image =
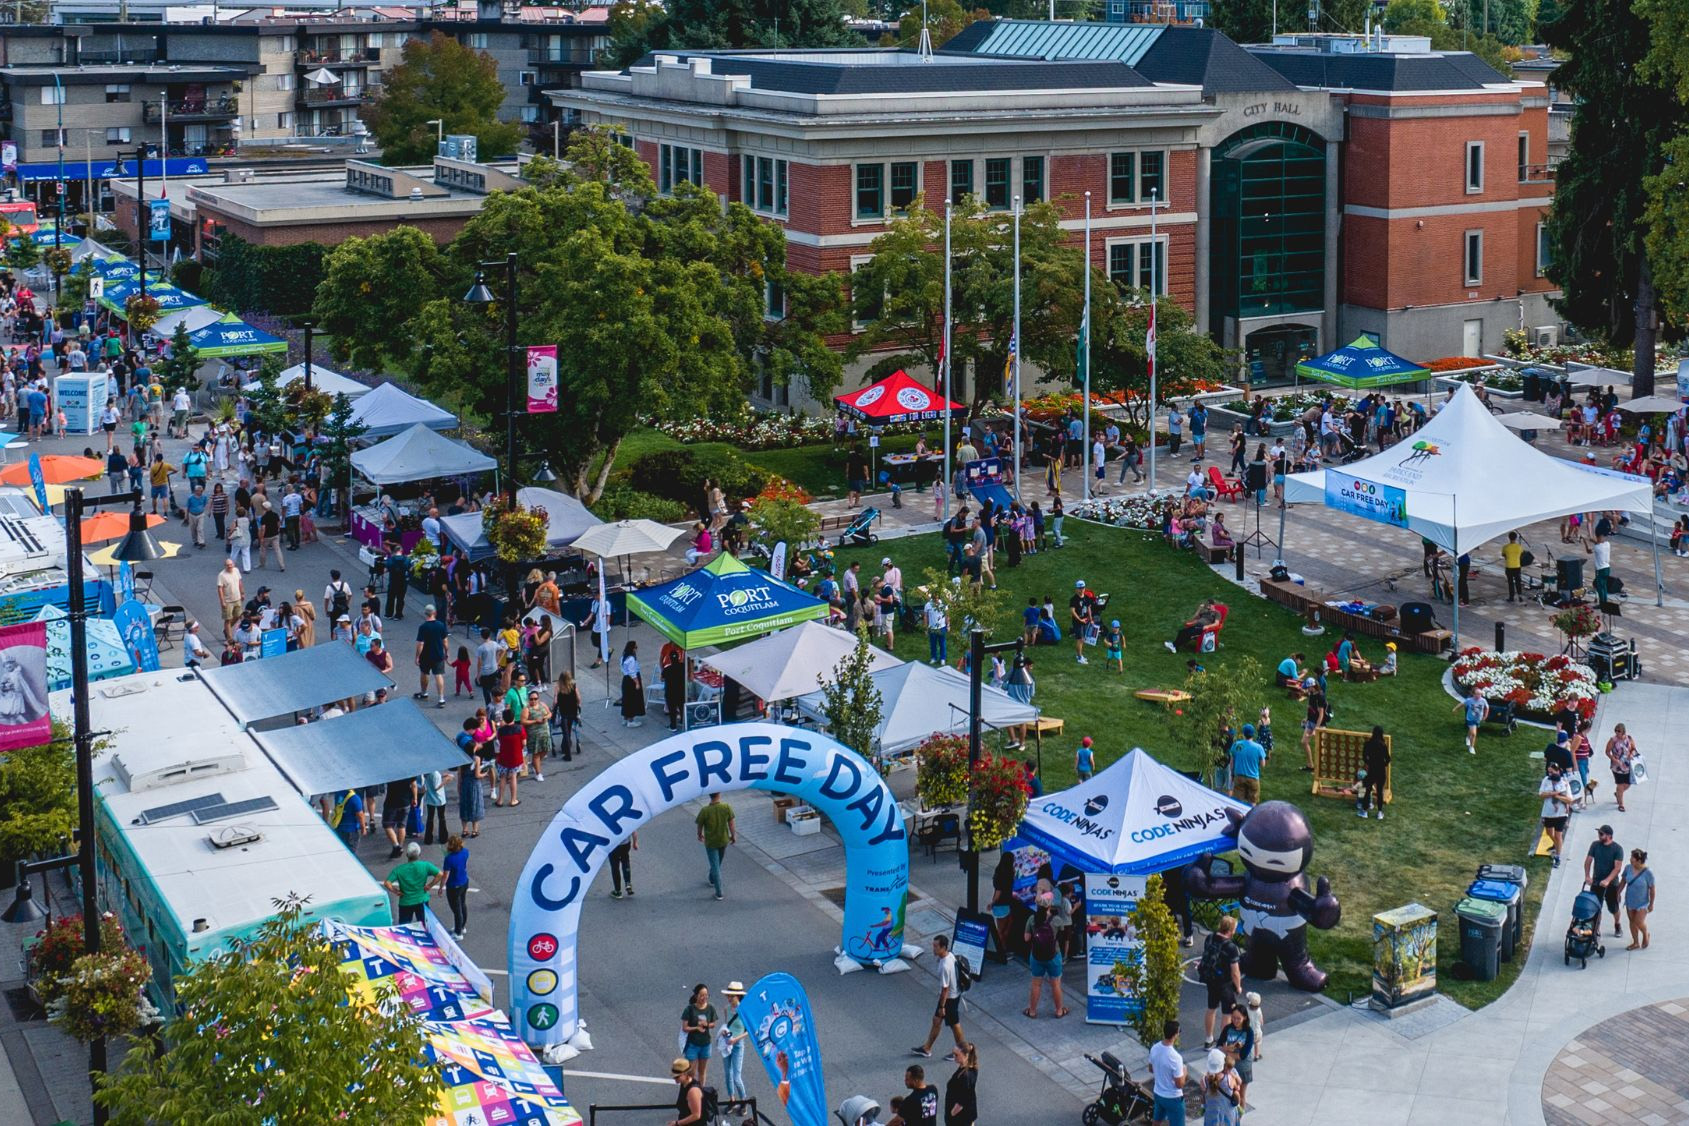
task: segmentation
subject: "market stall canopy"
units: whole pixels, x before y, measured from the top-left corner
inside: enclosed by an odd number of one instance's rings
[[[573,544],[577,550],[604,558],[614,558],[667,550],[672,541],[682,534],[681,530],[644,518],[637,518],[603,524],[580,535]]]
[[[1648,479],[1615,473],[1597,473],[1539,451],[1500,424],[1469,387],[1461,386],[1425,426],[1381,453],[1342,467],[1294,475],[1287,479],[1285,495],[1289,503],[1322,503],[1327,507],[1407,529],[1456,554],[1473,550],[1505,532],[1566,514],[1605,510],[1651,512],[1652,488]]]
[[[827,615],[827,604],[791,585],[750,567],[724,551],[701,568],[675,580],[628,594],[628,609],[684,649],[746,639]]]
[[[1622,412],[1641,414],[1672,413],[1684,408],[1685,402],[1673,396],[1659,395],[1651,395],[1617,403],[1616,409]]]
[[[314,388],[332,396],[344,393],[350,400],[357,400],[370,392],[371,388],[313,361],[311,369],[311,381]],[[277,377],[277,388],[285,389],[290,384],[304,380],[305,365],[301,362],[283,370]],[[257,390],[259,385],[255,380],[242,385],[245,391]]]
[[[1632,383],[1633,376],[1632,372],[1574,361],[1568,361],[1565,366],[1567,377],[1572,386],[1589,387],[1628,386]]]
[[[935,668],[919,662],[909,662],[871,674],[871,679],[882,696],[882,720],[876,734],[882,754],[897,754],[911,749],[938,733],[962,734],[967,732],[969,711],[969,678],[953,668]],[[1001,690],[985,684],[982,688],[981,719],[988,728],[1000,729],[1034,723],[1039,715],[1038,707],[1017,701]],[[799,710],[816,718],[824,718],[822,695],[818,690],[799,698]]]
[[[87,631],[85,648],[90,679],[98,680],[125,675],[135,671],[133,659],[115,623],[111,619],[89,617],[86,622]],[[46,622],[47,681],[49,691],[58,691],[72,686],[73,681],[69,619],[65,611],[54,605],[47,605],[36,615],[35,620]]]
[[[148,284],[146,295],[158,301],[161,311],[171,311],[206,304],[205,299],[165,283]],[[130,298],[140,294],[139,279],[127,279],[120,281],[108,283],[99,303],[112,311],[122,315]]]
[[[434,430],[454,429],[459,424],[456,416],[428,401],[409,394],[391,382],[385,382],[363,393],[354,405],[351,422],[365,426],[364,438],[375,438],[393,435],[419,424]]]
[[[944,418],[946,412],[954,416],[966,413],[967,407],[949,400],[929,389],[899,369],[890,375],[861,390],[835,396],[836,403],[847,413],[876,425]]]
[[[1158,761],[1141,748],[1136,748],[1088,781],[1071,788],[1032,799],[1017,831],[1021,841],[1049,852],[1056,871],[1068,864],[1084,873],[1142,876],[1160,872],[1189,862],[1206,853],[1230,851],[1236,843],[1222,832],[1229,826],[1228,810],[1245,813],[1249,806],[1213,790]]]
[[[547,548],[549,553],[555,553],[573,545],[584,532],[602,525],[602,521],[591,513],[577,498],[547,489],[530,487],[518,489],[517,502],[527,509],[543,509],[548,517]],[[486,537],[481,513],[475,512],[443,517],[441,523],[445,534],[472,562],[495,555],[495,549]]]
[[[463,751],[410,699],[399,699],[322,721],[253,733],[258,744],[304,797],[378,785],[432,771],[445,771],[465,763]]]
[[[1364,333],[1349,345],[1317,358],[1299,362],[1295,370],[1300,376],[1353,389],[1366,389],[1425,380],[1429,374],[1427,370],[1386,350],[1369,334]]]
[[[43,227],[34,232],[32,236],[37,245],[47,247],[58,245],[66,249],[72,249],[83,240],[66,231],[61,234],[52,227]]]
[[[497,460],[464,444],[441,435],[421,424],[415,424],[404,431],[372,447],[354,452],[351,456],[352,466],[373,484],[382,485],[492,471]]]
[[[326,644],[267,658],[218,667],[200,667],[199,675],[241,725],[322,706],[336,700],[362,696],[379,688],[392,688],[392,682],[347,644]]]
[[[209,305],[197,305],[163,314],[149,331],[155,336],[166,339],[172,337],[178,324],[182,325],[190,334],[221,319],[223,314]]]
[[[282,339],[248,324],[231,313],[212,323],[195,330],[189,330],[190,343],[204,359],[278,352],[286,353],[289,344]]]
[[[1527,411],[1518,411],[1496,415],[1496,421],[1510,430],[1535,432],[1535,431],[1559,430],[1563,424],[1560,420],[1538,413]]]
[[[727,651],[701,658],[701,663],[740,683],[759,698],[769,701],[781,701],[817,691],[819,683],[832,681],[837,665],[856,648],[855,636],[815,621],[810,621]],[[869,646],[869,673],[897,667],[902,661],[884,650]]]

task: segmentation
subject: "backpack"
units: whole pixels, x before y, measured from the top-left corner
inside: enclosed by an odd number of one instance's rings
[[[972,984],[977,980],[977,976],[972,969],[968,959],[965,955],[957,954],[954,956],[956,969],[957,991],[959,995],[968,992]]]
[[[1055,930],[1050,921],[1046,920],[1033,926],[1030,934],[1031,950],[1032,956],[1039,961],[1046,962],[1052,961],[1058,954],[1057,940]]]
[[[343,580],[331,588],[333,596],[330,608],[330,622],[336,622],[341,615],[348,615],[350,607],[350,589]]]
[[[1206,940],[1197,970],[1198,980],[1205,984],[1219,980],[1222,972],[1221,953],[1224,940],[1217,934],[1210,934]]]
[[[720,1115],[720,1106],[718,1093],[714,1087],[700,1085],[694,1080],[689,1084],[689,1088],[698,1087],[702,1094],[700,1110],[700,1118],[702,1123],[713,1125]]]

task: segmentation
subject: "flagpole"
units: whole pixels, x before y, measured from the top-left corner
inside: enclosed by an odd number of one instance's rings
[[[952,289],[951,236],[952,204],[947,200],[945,213],[944,306],[941,343],[940,377],[941,407],[944,411],[944,476],[939,489],[942,498],[939,510],[942,518],[948,519],[952,484],[952,425],[950,403],[954,398],[951,375],[952,368],[951,345],[951,303]]]
[[[1014,197],[1013,232],[1013,317],[1014,323],[1011,341],[1013,372],[1014,411],[1013,432],[1013,462],[1015,499],[1021,500],[1021,470],[1025,462],[1022,446],[1021,405],[1021,367],[1019,333],[1021,317],[1020,284],[1020,235],[1021,199],[1018,195]]]
[[[1150,204],[1151,212],[1151,240],[1149,246],[1151,269],[1151,295],[1148,331],[1146,345],[1150,384],[1149,391],[1150,402],[1148,443],[1149,449],[1149,488],[1152,493],[1157,488],[1156,465],[1156,432],[1159,415],[1156,354],[1156,292],[1157,194],[1152,188]]]
[[[1092,497],[1090,484],[1092,468],[1089,463],[1091,454],[1090,387],[1090,356],[1089,339],[1091,299],[1091,192],[1085,191],[1084,265],[1084,301],[1080,332],[1083,351],[1083,371],[1082,380],[1083,414],[1082,460],[1085,464],[1083,475],[1083,495],[1086,502]]]

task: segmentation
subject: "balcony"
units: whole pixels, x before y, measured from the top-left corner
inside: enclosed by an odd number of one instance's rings
[[[311,86],[301,90],[297,100],[298,104],[307,107],[354,106],[362,104],[373,92],[367,88],[360,88],[349,90],[339,85],[321,86]]]
[[[1519,184],[1552,184],[1555,179],[1554,170],[1555,166],[1551,164],[1542,164],[1538,165],[1523,165],[1519,167]]]
[[[593,65],[595,54],[592,44],[583,42],[577,45],[568,47],[530,48],[527,52],[527,63],[531,66],[574,66],[585,67]]]
[[[76,60],[82,65],[106,65],[153,64],[167,61],[163,49],[155,48],[128,48],[121,50],[94,51],[82,50],[77,51]]]
[[[240,113],[238,101],[232,94],[191,100],[170,100],[166,114],[159,102],[149,101],[143,103],[143,121],[147,124],[157,124],[164,120],[170,122],[193,122],[226,121],[238,117]]]
[[[380,52],[378,48],[366,47],[349,50],[330,49],[325,50],[302,49],[295,52],[296,65],[302,67],[331,66],[363,66],[379,62]]]

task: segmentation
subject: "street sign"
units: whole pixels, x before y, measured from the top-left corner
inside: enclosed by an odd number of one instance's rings
[[[88,281],[88,296],[90,299],[97,300],[103,297],[105,278],[97,276],[91,276]]]

